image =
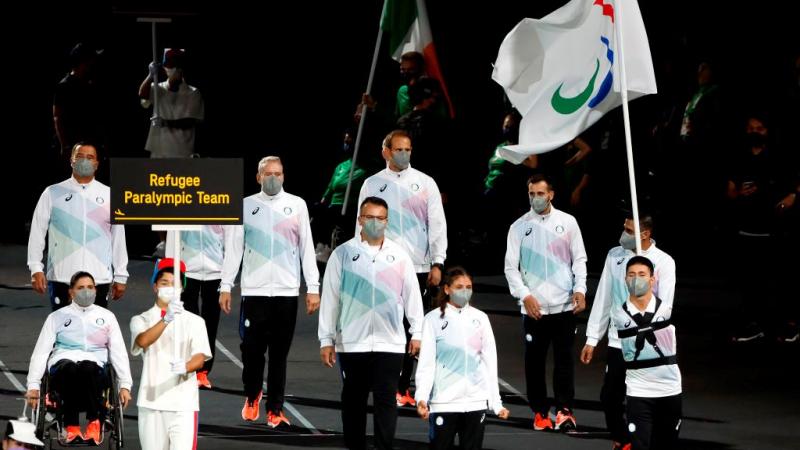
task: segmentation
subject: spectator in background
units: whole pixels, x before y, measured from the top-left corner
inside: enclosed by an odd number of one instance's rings
[[[350,216],[343,217],[341,213],[352,166],[354,135],[351,130],[345,130],[343,137],[343,141],[339,158],[344,160],[337,165],[319,203],[312,225],[313,233],[320,241],[317,245],[317,251],[318,259],[325,255],[322,259],[326,261],[330,253],[336,244],[350,239],[351,221]],[[348,210],[357,210],[357,194],[360,190],[365,177],[365,172],[357,163],[353,171],[353,176],[348,203]],[[337,234],[336,238],[332,235],[335,230]]]
[[[680,168],[692,183],[680,183],[675,198],[695,197],[693,201],[685,205],[675,205],[677,209],[701,221],[716,226],[724,196],[725,166],[720,163],[724,149],[728,147],[729,132],[726,128],[728,120],[722,96],[722,91],[715,78],[715,67],[707,60],[699,65],[697,72],[697,88],[684,109],[680,132],[678,154],[674,156],[684,163]],[[687,233],[687,239],[693,239],[692,233]],[[701,242],[690,242],[691,246]]]
[[[535,168],[530,166],[536,161],[537,155],[532,155],[521,164],[517,165],[507,161],[500,155],[500,151],[504,146],[517,144],[521,117],[515,109],[503,116],[500,141],[495,148],[488,161],[488,172],[483,181],[483,206],[491,220],[477,221],[475,225],[483,225],[481,232],[481,240],[490,252],[502,252],[508,222],[509,223],[529,209],[529,205],[519,193],[519,187],[524,184]]]
[[[85,43],[78,43],[69,53],[70,71],[56,86],[53,102],[53,117],[56,135],[62,160],[69,161],[73,146],[79,142],[92,142],[98,145],[105,144],[105,136],[104,127],[106,111],[102,103],[102,95],[96,83],[95,78],[98,57],[102,52]]]
[[[779,306],[775,301],[781,296],[772,283],[763,283],[772,275],[769,265],[762,263],[778,256],[775,235],[776,206],[784,203],[781,186],[779,155],[771,143],[769,125],[763,116],[751,114],[746,121],[745,148],[736,155],[728,174],[727,195],[731,202],[734,222],[737,226],[737,249],[740,255],[736,282],[742,285],[742,303],[740,325],[733,338],[734,342],[746,342],[765,337],[764,327],[768,325],[768,319]]]
[[[416,166],[436,179],[443,194],[443,198],[446,204],[446,193],[453,188],[456,181],[456,172],[452,170],[449,164],[450,158],[448,151],[454,145],[447,140],[452,136],[449,130],[451,122],[448,116],[440,113],[440,108],[445,105],[443,92],[439,81],[433,78],[422,76],[415,83],[409,87],[408,91],[412,109],[397,120],[396,128],[407,132],[414,145]]]

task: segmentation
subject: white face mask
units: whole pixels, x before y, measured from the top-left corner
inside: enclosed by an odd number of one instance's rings
[[[176,292],[174,286],[167,287],[158,287],[158,297],[163,301],[168,303],[175,299],[175,294]],[[181,292],[180,288],[177,293],[178,297]]]

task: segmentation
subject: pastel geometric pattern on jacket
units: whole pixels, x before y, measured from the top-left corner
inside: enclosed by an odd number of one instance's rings
[[[480,347],[464,348],[460,346],[450,344],[443,339],[436,341],[436,368],[432,396],[435,397],[439,395],[441,390],[446,390],[450,387],[465,381],[472,385],[480,385],[483,381],[483,371],[479,370],[482,362],[479,355]],[[480,335],[476,338],[480,340]]]
[[[413,261],[417,264],[428,259],[430,253],[428,233],[428,203],[429,194],[420,184],[414,183],[409,187],[389,181],[381,177],[370,177],[365,184],[367,195],[382,198],[389,204],[389,221],[386,236],[403,246]]]
[[[276,211],[270,208],[261,206],[255,214],[246,214],[244,225],[245,246],[244,251],[243,278],[251,276],[259,276],[269,264],[271,270],[281,270],[289,272],[292,277],[299,279],[300,273],[300,267],[297,255],[299,243],[299,222],[297,213],[293,211]],[[246,204],[245,210],[255,210],[254,206]]]
[[[181,233],[183,257],[186,261],[190,261],[203,255],[211,260],[216,266],[221,267],[223,260],[223,237],[222,226],[218,225],[208,225],[202,227],[201,231],[190,231]],[[193,270],[187,266],[188,272]]]
[[[552,284],[565,291],[571,291],[573,286],[573,279],[571,263],[570,241],[571,237],[566,233],[558,235],[544,227],[533,224],[525,221],[519,230],[524,232],[521,240],[520,255],[520,266],[523,277],[527,286],[534,287],[544,283]],[[538,252],[538,248],[547,248],[546,253]]]
[[[112,261],[111,229],[108,203],[101,199],[99,204],[97,199],[85,198],[80,193],[65,188],[59,185],[49,186],[52,203],[52,207],[48,232],[49,239],[48,246],[48,267],[55,268],[63,263],[71,256],[80,251],[86,251],[110,270]],[[86,222],[83,220],[85,207]],[[93,274],[96,278],[100,274]]]

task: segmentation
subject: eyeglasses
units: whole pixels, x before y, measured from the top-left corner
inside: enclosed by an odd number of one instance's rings
[[[386,221],[388,217],[384,216],[365,215],[361,215],[359,216],[365,219],[365,220],[369,220],[376,219],[380,221]]]

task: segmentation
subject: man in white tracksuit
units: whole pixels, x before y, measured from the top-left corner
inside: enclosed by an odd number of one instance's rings
[[[586,275],[586,254],[580,230],[574,217],[554,208],[551,203],[555,195],[550,180],[538,173],[528,180],[528,192],[532,209],[512,224],[509,231],[505,261],[505,272],[511,295],[518,299],[525,333],[525,367],[527,394],[534,417],[534,430],[554,429],[549,413],[545,369],[548,349],[552,341],[554,354],[554,398],[557,411],[555,429],[564,431],[574,429],[576,424],[572,411],[574,396],[574,360],[573,351],[576,328],[575,315],[585,309]]]
[[[626,284],[629,294],[628,300],[621,304],[617,303],[612,306],[611,319],[621,341],[622,354],[625,362],[626,408],[628,430],[631,434],[631,450],[673,450],[677,448],[682,412],[682,387],[681,375],[677,362],[677,346],[675,328],[671,323],[672,305],[662,300],[653,293],[655,282],[653,263],[645,256],[633,256],[626,264]]]
[[[402,130],[395,130],[388,134],[383,141],[382,155],[387,163],[387,168],[366,179],[361,188],[358,202],[359,206],[365,198],[372,196],[384,199],[389,207],[389,220],[386,236],[401,246],[410,256],[417,274],[425,309],[433,308],[430,301],[440,282],[448,245],[446,221],[440,191],[433,178],[411,167],[412,142],[408,133]],[[414,358],[406,356],[403,363],[403,368],[398,384],[396,399],[399,407],[408,404],[413,406],[415,402],[409,391],[410,381],[414,366]],[[409,324],[405,319],[406,337],[410,341]],[[356,237],[360,231],[358,221],[356,227]]]
[[[205,322],[212,354],[215,355],[215,343],[220,315],[219,294],[219,288],[222,275],[222,270],[224,247],[224,227],[220,225],[203,225],[199,231],[181,231],[181,255],[187,266],[186,285],[181,295],[181,299],[186,310],[201,316]],[[213,366],[214,359],[212,356],[197,373],[199,387],[210,388],[211,384],[208,375]],[[174,232],[168,232],[166,243],[166,256],[172,257],[174,245]]]
[[[607,427],[611,433],[616,449],[623,449],[631,440],[625,424],[624,411],[625,389],[625,369],[620,340],[617,335],[617,331],[610,319],[613,306],[624,304],[630,295],[625,284],[626,272],[626,262],[636,254],[633,218],[629,217],[625,220],[623,233],[619,241],[621,245],[611,249],[608,253],[598,285],[587,326],[586,335],[586,344],[581,353],[581,361],[587,365],[592,359],[594,349],[608,330],[608,345],[607,362],[601,394],[601,402],[604,409]],[[655,267],[655,283],[653,291],[667,306],[672,307],[676,283],[675,263],[672,257],[656,246],[655,241],[652,237],[654,222],[650,215],[640,215],[640,222],[642,255],[651,260]]]
[[[384,236],[389,212],[386,202],[378,197],[366,197],[359,207],[360,234],[336,248],[329,258],[325,273],[318,331],[321,360],[327,367],[333,367],[338,352],[343,383],[342,398],[342,419],[345,444],[350,449],[362,450],[366,447],[367,400],[370,390],[373,394],[375,444],[378,449],[391,449],[396,427],[397,409],[394,395],[406,345],[403,317],[408,318],[412,337],[407,350],[412,356],[419,351],[423,313],[422,301],[413,262],[400,245]]]
[[[94,276],[96,283],[96,305],[108,307],[107,297],[111,289],[111,296],[115,301],[124,295],[128,275],[127,268],[128,260],[124,227],[110,224],[110,188],[94,178],[98,165],[97,149],[91,144],[78,143],[73,147],[71,156],[72,176],[63,182],[49,186],[41,195],[33,214],[28,245],[27,263],[32,275],[32,288],[41,295],[48,291],[53,311],[69,303],[68,289],[71,276],[78,271],[86,271]],[[45,275],[43,259],[46,241],[47,245],[47,271]]]
[[[180,292],[174,292],[174,259],[165,257],[158,262],[154,279],[153,290],[157,298],[152,307],[131,319],[130,326],[132,339],[131,354],[135,356],[141,355],[143,360],[142,372],[137,401],[139,414],[138,423],[140,443],[143,450],[196,450],[199,403],[199,392],[196,373],[211,356],[205,324],[202,318],[184,309],[179,299]],[[180,265],[181,278],[185,278],[186,266],[181,260]]]
[[[231,290],[240,266],[242,267],[241,288],[240,329],[243,367],[242,377],[246,398],[241,417],[248,422],[258,419],[264,379],[265,353],[269,350],[269,365],[267,379],[267,424],[272,428],[289,423],[283,412],[287,359],[293,337],[297,312],[297,302],[301,281],[301,271],[307,287],[306,308],[308,314],[313,314],[319,307],[319,275],[307,207],[304,199],[283,191],[284,171],[279,157],[269,156],[260,160],[256,179],[261,186],[261,192],[244,198],[244,225],[226,227],[225,250],[219,300],[222,309],[227,315],[231,310]]]

